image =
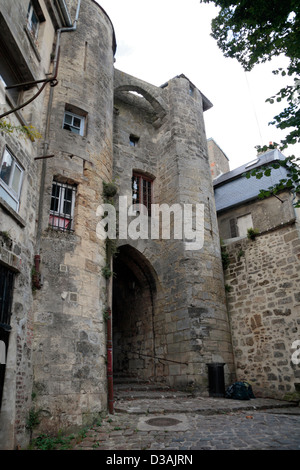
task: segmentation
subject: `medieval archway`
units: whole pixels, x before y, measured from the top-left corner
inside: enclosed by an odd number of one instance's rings
[[[113,368],[115,378],[120,374],[145,380],[155,377],[155,330],[154,323],[157,288],[156,274],[147,259],[137,250],[129,245],[119,247],[119,252],[114,262],[113,307]]]

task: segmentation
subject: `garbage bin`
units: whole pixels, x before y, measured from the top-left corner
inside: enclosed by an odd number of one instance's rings
[[[224,397],[225,395],[224,367],[225,363],[209,363],[211,364],[207,364],[208,368],[209,391],[209,396],[214,397]]]

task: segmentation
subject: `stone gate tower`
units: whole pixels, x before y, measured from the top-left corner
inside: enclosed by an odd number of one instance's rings
[[[119,186],[119,195],[126,195],[129,202],[138,201],[148,205],[150,200],[170,217],[171,232],[168,240],[161,236],[155,240],[150,234],[151,222],[154,214],[149,212],[149,230],[147,238],[119,240],[120,247],[115,262],[114,300],[113,307],[114,331],[114,364],[116,372],[121,371],[144,378],[164,381],[173,386],[181,387],[192,386],[206,393],[207,387],[207,363],[216,362],[226,363],[226,373],[231,374],[233,369],[230,334],[226,311],[223,275],[220,254],[220,247],[203,117],[203,112],[212,105],[203,94],[183,75],[176,77],[161,87],[155,87],[115,69],[114,168],[114,175]],[[201,220],[203,231],[203,245],[189,249],[185,234],[181,237],[174,236],[174,229],[182,213],[172,216],[172,210],[189,205],[202,207]]]

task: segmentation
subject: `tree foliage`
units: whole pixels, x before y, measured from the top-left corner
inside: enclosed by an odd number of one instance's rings
[[[212,2],[220,8],[219,14],[212,22],[212,35],[217,41],[219,47],[227,57],[235,58],[241,63],[245,70],[250,71],[254,65],[269,60],[273,57],[284,54],[291,59],[291,66],[299,72],[299,43],[300,39],[299,22],[299,0],[201,0],[202,4]],[[294,64],[292,59],[298,59]]]
[[[255,65],[266,62],[277,56],[285,56],[288,60],[288,65],[284,68],[279,68],[273,71],[273,74],[292,78],[291,83],[280,89],[276,95],[269,97],[266,101],[270,103],[279,102],[284,102],[284,108],[269,124],[274,125],[278,128],[287,132],[286,136],[276,145],[283,151],[289,145],[300,142],[300,21],[299,17],[300,9],[300,0],[200,0],[200,3],[214,3],[219,9],[219,13],[212,21],[212,35],[225,57],[236,58],[246,71],[251,71]],[[290,156],[284,163],[292,174],[285,183],[298,192],[300,173],[295,156]],[[257,146],[259,152],[267,150],[267,146],[262,147]],[[258,170],[254,176],[261,175]],[[278,186],[282,189],[283,183]],[[280,188],[274,188],[275,192]],[[268,169],[266,176],[270,173]]]
[[[300,207],[300,200],[297,201],[296,194],[300,194],[300,178],[299,163],[300,159],[292,156],[282,160],[278,160],[272,163],[267,166],[262,166],[254,169],[246,173],[244,176],[249,179],[249,178],[254,176],[258,179],[260,179],[264,176],[270,176],[272,169],[278,169],[282,167],[286,169],[286,178],[282,178],[278,183],[266,189],[261,189],[258,195],[258,198],[261,199],[272,196],[278,197],[277,194],[286,189],[290,190],[294,195],[294,207]]]
[[[271,104],[275,101],[279,102],[285,99],[287,100],[287,107],[278,115],[274,117],[272,124],[281,129],[287,129],[292,128],[286,138],[281,141],[282,148],[300,141],[300,111],[299,107],[300,83],[300,22],[299,18],[300,8],[300,0],[199,0],[205,3],[212,2],[221,9],[216,18],[212,20],[212,35],[225,56],[237,59],[246,71],[251,71],[256,64],[263,63],[270,60],[276,56],[285,55],[289,60],[287,67],[276,70],[272,73],[294,77],[294,85],[288,85],[280,90],[276,95],[267,99]]]
[[[0,131],[7,134],[11,134],[15,132],[19,133],[18,134],[30,139],[31,141],[35,141],[35,139],[40,139],[42,136],[35,127],[31,125],[25,126],[17,126],[13,125],[8,121],[4,119],[0,119]]]

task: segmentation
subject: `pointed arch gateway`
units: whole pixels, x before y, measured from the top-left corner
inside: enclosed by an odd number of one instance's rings
[[[116,98],[118,97],[122,99],[127,94],[133,93],[146,101],[150,106],[154,115],[153,123],[152,123],[155,128],[159,128],[161,125],[167,113],[166,111],[167,107],[160,93],[162,90],[129,76],[125,74],[121,74],[121,79],[117,80],[117,82],[121,81],[121,83],[117,83],[114,90],[114,94]]]
[[[114,377],[122,376],[133,377],[145,380],[156,377],[155,352],[155,312],[157,300],[158,286],[157,276],[154,269],[144,255],[130,245],[124,245],[119,248],[119,252],[114,261],[113,302],[113,363]]]

